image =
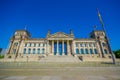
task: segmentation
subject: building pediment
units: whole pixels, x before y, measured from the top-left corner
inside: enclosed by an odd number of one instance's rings
[[[66,38],[71,37],[69,35],[64,33],[65,32],[58,32],[56,33],[51,35],[50,37],[57,38]]]
[[[49,35],[49,38],[67,38],[72,37],[70,35],[63,32],[57,32],[57,33]]]

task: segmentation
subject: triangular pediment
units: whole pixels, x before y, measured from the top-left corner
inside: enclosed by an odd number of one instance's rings
[[[58,32],[56,33],[51,35],[48,37],[55,38],[67,38],[71,36],[63,32]]]

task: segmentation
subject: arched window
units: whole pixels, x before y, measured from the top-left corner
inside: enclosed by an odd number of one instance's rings
[[[94,53],[97,54],[97,49],[94,49]]]
[[[83,54],[84,54],[84,50],[82,49],[80,49],[80,53]]]
[[[28,54],[30,54],[31,53],[31,49],[29,48],[28,50]]]
[[[85,49],[85,53],[88,54],[88,49]]]
[[[40,48],[37,49],[38,54],[40,54]]]
[[[18,46],[18,42],[15,42],[14,45],[17,46]]]
[[[23,53],[26,54],[26,49],[25,47]]]
[[[90,54],[93,54],[93,50],[91,48],[90,50]]]
[[[104,53],[107,54],[107,50],[105,49],[104,48]]]
[[[34,48],[33,50],[33,54],[35,54],[36,53],[36,49]]]
[[[45,49],[43,48],[42,50],[42,54],[44,54],[45,53]]]
[[[104,43],[102,43],[102,46],[105,47],[107,45]]]
[[[76,52],[76,54],[79,54],[79,49],[77,47]]]

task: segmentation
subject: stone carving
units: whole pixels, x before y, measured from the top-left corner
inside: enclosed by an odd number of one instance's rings
[[[57,38],[65,38],[72,37],[70,35],[66,34],[63,32],[58,32],[56,33],[51,35],[48,37]]]

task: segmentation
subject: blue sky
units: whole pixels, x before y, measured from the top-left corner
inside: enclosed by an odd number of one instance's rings
[[[32,37],[37,38],[42,38],[46,37],[46,35],[49,28],[51,31],[51,33],[56,33],[54,32],[62,31],[66,33],[69,33],[69,31],[71,28],[74,32],[76,38],[84,38],[89,37],[89,33],[93,30],[93,26],[96,25],[98,30],[101,29],[101,24],[100,24],[96,9],[97,8],[98,8],[102,16],[108,36],[109,36],[111,44],[113,50],[116,50],[120,48],[120,38],[119,34],[120,20],[120,8],[119,3],[120,5],[120,0],[0,0],[0,47],[5,48],[7,48],[11,36],[13,35],[16,30],[20,30],[24,29],[25,25],[27,26],[27,30],[32,34]]]

